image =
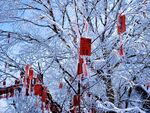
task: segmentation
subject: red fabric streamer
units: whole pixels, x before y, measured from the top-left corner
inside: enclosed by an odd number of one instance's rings
[[[79,55],[79,61],[77,71],[77,75],[79,75],[83,73],[82,65],[83,63],[83,57],[82,59]]]
[[[88,23],[86,19],[84,17],[85,29],[87,33],[88,31]]]
[[[124,56],[124,51],[123,44],[121,44],[120,47],[119,54],[120,56]]]
[[[78,63],[77,75],[79,75],[83,73],[82,64],[83,63]]]
[[[84,72],[83,70],[85,78],[87,75],[88,77],[88,72],[87,68],[86,59],[83,65],[83,68]]]

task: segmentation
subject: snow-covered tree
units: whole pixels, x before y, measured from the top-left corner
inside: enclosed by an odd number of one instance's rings
[[[81,103],[79,108],[79,112],[86,113],[94,108],[98,113],[107,112],[142,112],[150,110],[149,93],[143,85],[149,84],[150,80],[150,40],[149,36],[150,16],[150,4],[149,0],[5,0],[1,0],[0,3],[2,7],[0,11],[0,25],[1,23],[0,32],[0,81],[1,85],[4,80],[10,84],[7,85],[12,85],[12,81],[20,78],[19,73],[24,70],[25,64],[31,64],[37,74],[42,73],[44,78],[43,84],[48,88],[52,97],[61,107],[63,113],[69,112],[72,107],[72,100],[74,95],[80,93],[81,99]],[[86,58],[88,70],[88,76],[80,80],[77,74],[77,66],[79,58],[79,53],[80,39],[82,36],[92,38],[92,52],[91,56]],[[35,101],[31,102],[32,99],[35,100],[35,96],[29,96],[29,98],[21,96],[21,100],[20,97],[14,97],[13,103],[14,101],[17,105],[14,112],[35,112],[35,106]],[[126,32],[119,36],[117,33],[117,27],[118,17],[120,13],[126,14]],[[118,52],[120,48],[120,39],[121,37],[125,54],[124,56],[120,56]],[[59,83],[63,83],[63,87],[59,88]],[[29,110],[25,103],[30,103]],[[147,92],[143,95],[143,91]],[[39,109],[36,112],[41,112]]]

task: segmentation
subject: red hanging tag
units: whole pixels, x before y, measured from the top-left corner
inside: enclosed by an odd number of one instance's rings
[[[33,78],[34,71],[31,67],[29,70],[29,79],[32,80]]]
[[[63,82],[59,83],[59,89],[62,89],[63,87],[63,83],[61,83]]]
[[[124,56],[124,52],[123,45],[122,43],[120,46],[119,54],[120,56]]]
[[[118,25],[117,26],[118,34],[120,34],[126,31],[126,19],[125,15],[120,14],[118,18]]]
[[[80,42],[80,54],[81,56],[85,55],[86,56],[90,56],[91,54],[91,39],[83,37],[81,37]]]
[[[73,100],[73,106],[79,106],[80,104],[80,95],[74,95]]]
[[[36,95],[37,97],[37,95],[41,96],[42,94],[42,84],[35,84],[34,87],[34,95]]]

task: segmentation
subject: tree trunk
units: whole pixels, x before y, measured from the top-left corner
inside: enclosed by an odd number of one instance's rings
[[[111,78],[107,78],[106,82],[105,80],[106,90],[106,94],[107,96],[109,101],[113,103],[114,103],[114,90],[113,90]]]

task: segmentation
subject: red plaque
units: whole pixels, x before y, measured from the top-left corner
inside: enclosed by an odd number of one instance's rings
[[[83,56],[83,55],[86,56],[90,56],[91,54],[91,39],[82,37],[80,40],[80,55]]]
[[[120,13],[118,20],[117,31],[118,29],[118,34],[120,34],[126,31],[126,19],[125,15],[121,15]]]

